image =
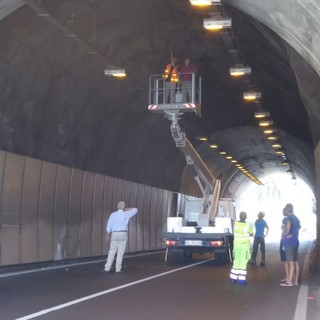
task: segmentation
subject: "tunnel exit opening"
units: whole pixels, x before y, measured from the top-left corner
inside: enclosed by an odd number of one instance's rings
[[[281,222],[283,217],[282,213],[284,206],[288,203],[292,203],[294,207],[294,212],[301,222],[301,226],[300,239],[316,239],[316,202],[314,194],[309,185],[299,178],[293,180],[284,173],[276,173],[262,178],[263,186],[259,186],[253,183],[251,183],[241,189],[236,199],[237,212],[246,211],[248,216],[248,221],[254,225],[258,212],[261,211],[265,212],[265,219],[269,226],[269,230],[268,241],[278,241],[281,233]]]

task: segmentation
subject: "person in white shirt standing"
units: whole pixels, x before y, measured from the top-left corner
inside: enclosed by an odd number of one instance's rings
[[[110,247],[107,260],[105,266],[104,270],[108,273],[111,269],[115,255],[117,254],[116,261],[116,273],[122,273],[122,263],[124,254],[126,249],[127,237],[128,225],[130,218],[137,214],[138,210],[137,208],[125,208],[125,204],[123,201],[119,201],[117,206],[118,210],[112,213],[109,218],[107,223],[106,230],[106,236],[105,238],[108,242],[111,233],[111,238]]]

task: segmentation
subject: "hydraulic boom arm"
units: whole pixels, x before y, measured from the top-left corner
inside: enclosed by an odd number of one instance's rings
[[[202,209],[199,215],[198,226],[208,226],[210,221],[213,221],[217,208],[218,199],[220,190],[220,180],[217,180],[213,175],[185,135],[185,132],[182,131],[178,123],[179,117],[179,112],[175,110],[171,110],[169,111],[165,111],[166,116],[171,120],[171,126],[170,126],[172,137],[176,145],[183,153],[185,155],[187,164],[191,167],[195,175],[195,179],[198,184],[204,198]]]

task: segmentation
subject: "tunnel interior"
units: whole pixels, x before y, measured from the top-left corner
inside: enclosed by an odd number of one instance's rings
[[[249,64],[253,70],[250,80],[263,93],[259,103],[245,103],[242,98],[243,91],[247,89],[248,81],[230,78],[229,69],[232,60],[221,35],[203,30],[203,19],[209,16],[209,10],[196,10],[185,0],[116,1],[80,0],[35,1],[29,0],[17,4],[17,9],[0,20],[0,58],[1,64],[0,83],[2,94],[0,98],[0,148],[11,152],[169,190],[199,196],[192,174],[187,166],[184,158],[171,139],[168,120],[163,117],[147,111],[149,75],[161,73],[172,52],[180,65],[188,55],[197,66],[202,79],[202,118],[190,113],[183,116],[180,125],[216,178],[221,179],[223,196],[234,197],[245,184],[253,182],[217,152],[223,149],[260,181],[272,173],[280,172],[304,181],[314,190],[315,182],[313,147],[319,138],[316,129],[319,123],[314,108],[319,94],[305,85],[311,77],[313,89],[319,84],[319,77],[308,63],[284,40],[267,27],[239,10],[225,4],[222,13],[232,18],[232,29],[227,31],[245,63]],[[284,158],[277,154],[259,126],[253,114],[262,107],[270,113],[289,167],[283,166]],[[104,76],[104,70],[109,66],[124,66],[128,77],[120,79]],[[204,143],[197,139],[204,135],[209,139]],[[220,147],[217,151],[209,146],[214,143]]]

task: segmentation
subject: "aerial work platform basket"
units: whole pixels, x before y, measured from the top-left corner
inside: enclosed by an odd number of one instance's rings
[[[193,73],[188,77],[193,79],[189,81],[168,82],[164,79],[162,74],[154,75],[150,75],[149,86],[149,103],[148,110],[164,114],[173,112],[179,114],[190,112],[194,112],[201,117],[201,77],[198,77]]]

